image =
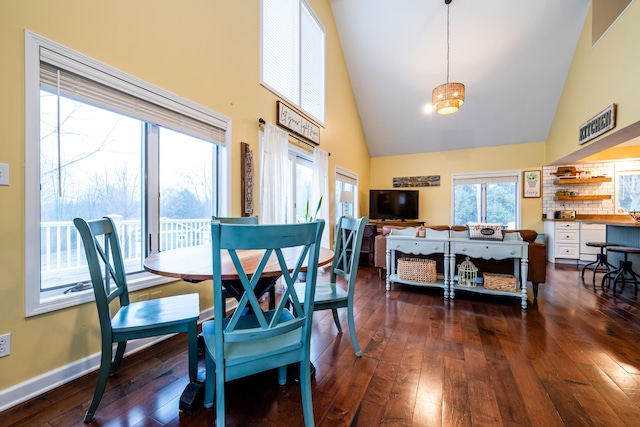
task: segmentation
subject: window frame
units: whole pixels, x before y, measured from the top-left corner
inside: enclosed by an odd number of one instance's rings
[[[515,223],[514,225],[515,229],[520,229],[521,225],[522,209],[522,193],[521,172],[518,170],[508,170],[504,171],[477,173],[464,173],[451,175],[451,207],[450,211],[451,213],[450,220],[451,224],[455,224],[455,186],[463,184],[484,184],[490,183],[505,182],[515,182]],[[483,190],[484,208],[484,212],[480,214],[486,216],[486,190]],[[464,224],[456,224],[459,225],[466,225]]]
[[[624,187],[620,181],[623,176],[640,176],[640,162],[626,162],[621,164],[616,165],[615,169],[614,186],[615,189],[614,194],[615,201],[614,202],[614,206],[615,212],[622,213],[634,211],[634,208],[627,212],[626,208],[622,207],[620,203],[620,198],[625,196]]]
[[[153,98],[151,102],[175,112],[224,129],[224,144],[218,145],[228,148],[220,150],[217,178],[218,198],[217,208],[221,215],[227,215],[230,207],[231,187],[231,137],[231,119],[176,95],[27,30],[25,30],[25,163],[25,272],[25,318],[73,306],[94,300],[93,290],[64,294],[61,290],[41,292],[40,249],[40,79],[41,48],[56,53],[67,62],[64,68],[71,72],[77,67],[84,67],[85,71],[96,70],[90,79],[102,84],[104,78],[111,78],[116,86],[120,84],[127,87],[126,93],[135,95],[132,91],[139,91],[142,99]],[[147,222],[147,233],[157,237],[158,206],[153,194],[158,192],[158,183],[156,178],[147,177],[143,184],[145,188],[143,217]],[[176,279],[161,277],[144,271],[128,277],[129,290],[134,291],[174,281]],[[158,150],[150,149],[143,152],[149,171],[157,171]],[[115,90],[119,89],[109,84]]]
[[[355,219],[359,217],[359,196],[358,175],[355,173],[346,169],[336,165],[334,173],[335,189],[335,198],[334,202],[335,209],[334,214],[334,218],[337,224],[338,219],[342,216],[343,210],[343,206],[339,203],[340,195],[344,188],[345,184],[351,185],[353,187],[354,199],[352,206],[352,215]]]
[[[266,82],[265,77],[265,41],[271,38],[265,36],[265,16],[268,12],[277,13],[277,11],[267,11],[265,0],[261,0],[260,35],[260,83],[270,91],[287,101],[322,125],[324,125],[326,116],[326,29],[309,4],[306,0],[297,0],[297,29],[289,29],[289,33],[297,31],[297,57],[284,62],[297,62],[297,99],[292,98],[293,94],[287,95],[282,89],[277,87],[277,82]],[[321,46],[318,50],[316,58],[305,61],[303,49],[305,45],[305,32],[303,28],[303,17],[305,13],[320,32],[314,35],[319,39]],[[321,103],[316,113],[304,104],[306,98],[317,98]],[[312,89],[305,89],[307,80],[311,74],[318,74],[316,84]],[[314,62],[313,59],[317,60],[317,68],[311,68],[311,72],[307,72],[308,68],[303,68],[305,63],[308,65]],[[286,7],[285,2],[274,2],[282,7]],[[320,95],[312,96],[317,91]],[[276,49],[281,52],[287,49]]]
[[[287,214],[292,223],[297,223],[297,203],[298,193],[301,188],[298,184],[297,179],[297,167],[298,163],[308,166],[313,170],[313,158],[312,154],[293,145],[289,144],[289,150],[290,180],[289,199],[287,208],[288,214]],[[311,214],[312,216],[315,209],[315,206],[310,206]],[[311,196],[309,193],[308,197],[310,200]]]

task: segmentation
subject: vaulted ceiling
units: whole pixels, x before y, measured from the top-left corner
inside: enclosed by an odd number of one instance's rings
[[[590,0],[453,0],[450,5],[450,80],[464,83],[466,87],[466,102],[457,113],[443,116],[430,110],[432,88],[446,82],[447,62],[447,6],[443,0],[330,0],[353,89],[371,156],[376,157],[544,141],[547,137],[576,46],[589,8]]]

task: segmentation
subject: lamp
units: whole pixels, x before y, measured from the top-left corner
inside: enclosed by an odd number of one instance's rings
[[[464,84],[457,82],[449,82],[449,6],[452,0],[444,0],[447,7],[447,83],[437,86],[432,92],[432,105],[434,110],[439,114],[448,114],[455,113],[463,105],[465,97],[465,88]]]
[[[339,198],[339,202],[343,204],[343,216],[349,216],[349,210],[348,203],[354,203],[354,193],[351,191],[342,191]]]

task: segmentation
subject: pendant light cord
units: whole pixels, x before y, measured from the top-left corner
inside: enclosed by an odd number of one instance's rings
[[[450,52],[449,29],[449,16],[450,4],[451,0],[447,1],[445,0],[447,4],[447,71],[446,82],[449,83],[449,72]]]

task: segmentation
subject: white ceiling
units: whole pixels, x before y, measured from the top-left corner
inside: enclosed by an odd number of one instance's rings
[[[460,81],[466,85],[466,102],[456,114],[443,116],[433,112],[425,113],[425,106],[430,107],[432,89],[446,82],[446,25],[447,7],[443,0],[330,0],[352,85],[371,156],[375,157],[544,141],[547,137],[568,70],[588,11],[590,0],[453,0],[450,6],[450,81]]]

